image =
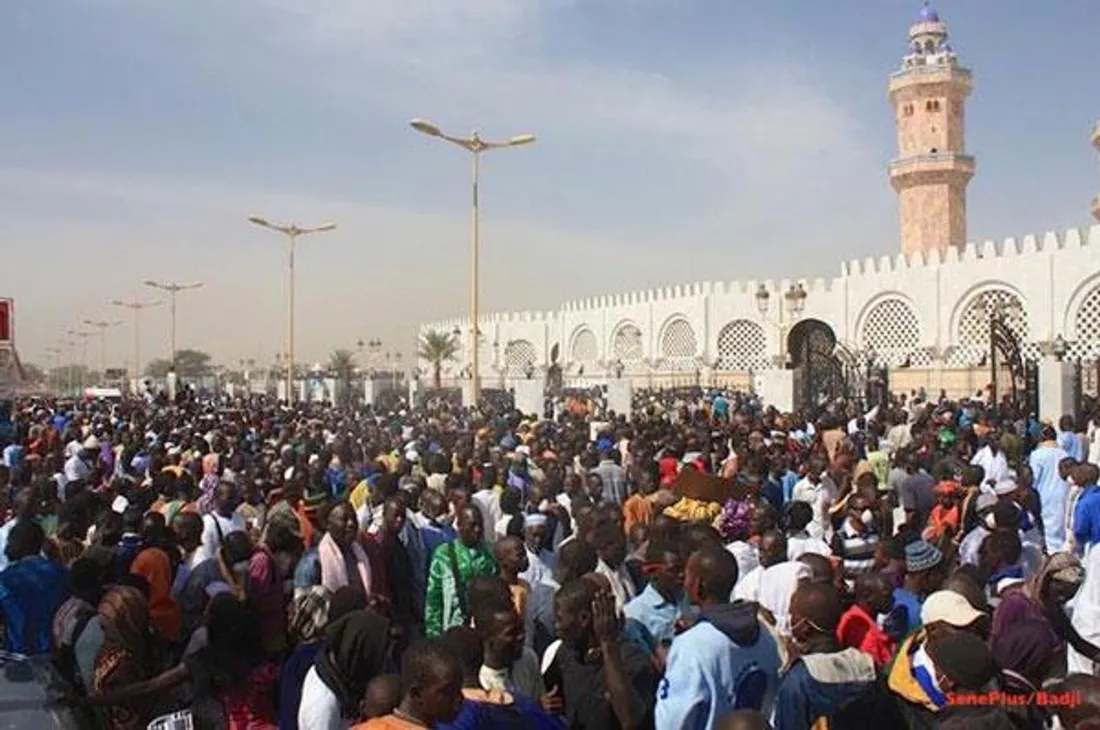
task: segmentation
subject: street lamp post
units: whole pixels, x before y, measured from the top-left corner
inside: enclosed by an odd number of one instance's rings
[[[88,358],[88,340],[92,334],[86,330],[68,330],[67,334],[80,340],[82,344],[82,364],[83,370],[80,375],[79,386],[81,390],[89,384],[86,381],[89,373]]]
[[[64,383],[66,391],[72,391],[75,387],[75,381],[76,377],[75,370],[75,340],[67,337],[59,340],[59,344],[64,352],[64,359],[67,363],[67,371],[64,378]]]
[[[122,325],[122,321],[95,321],[85,319],[84,324],[94,327],[99,330],[100,345],[99,362],[101,377],[104,377],[106,369],[106,331],[110,328],[115,326]]]
[[[204,286],[203,282],[180,283],[176,282],[163,282],[152,280],[143,281],[143,285],[169,293],[170,309],[170,355],[171,371],[176,372],[176,330],[177,294],[182,291],[198,289]]]
[[[471,244],[470,317],[471,358],[471,397],[475,408],[478,402],[480,389],[479,372],[479,358],[477,338],[479,288],[478,283],[479,271],[478,267],[479,247],[479,200],[478,196],[480,155],[488,150],[532,144],[535,140],[535,136],[531,134],[516,135],[504,141],[485,141],[475,130],[469,137],[457,137],[444,134],[437,125],[426,119],[417,118],[410,121],[412,128],[426,135],[444,140],[471,152],[472,164]]]
[[[788,327],[798,319],[803,311],[807,294],[802,284],[790,284],[787,292],[783,295],[786,312],[788,316],[784,318],[784,309],[779,310],[779,320],[777,325],[779,332],[779,353],[775,361],[779,367],[785,367],[787,356],[786,349],[784,345]],[[769,308],[771,295],[764,284],[760,284],[757,291],[754,295],[759,313],[765,321]]]
[[[60,347],[54,346],[45,348],[45,352],[53,362],[53,367],[52,372],[47,382],[47,386],[53,391],[61,391],[61,375],[60,371],[61,365],[61,357],[62,351]]]
[[[164,302],[158,301],[134,301],[110,300],[111,305],[128,309],[132,312],[133,318],[134,342],[134,386],[135,392],[140,392],[141,370],[140,333],[141,312],[145,309],[159,306]]]
[[[302,228],[296,224],[284,225],[274,224],[259,216],[251,216],[247,219],[255,225],[286,235],[288,239],[288,317],[286,374],[287,380],[287,406],[293,405],[295,330],[295,253],[296,241],[299,236],[332,231],[337,227],[335,223],[330,222],[311,228]]]
[[[381,340],[377,338],[369,340],[366,344],[368,370],[372,371],[372,376],[373,378],[373,373],[377,368],[377,359],[378,355],[381,351],[383,344]]]

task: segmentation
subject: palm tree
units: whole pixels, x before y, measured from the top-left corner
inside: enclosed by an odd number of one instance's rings
[[[441,371],[444,362],[454,360],[459,350],[458,337],[438,331],[428,331],[421,336],[417,354],[419,358],[428,362],[432,366],[434,387],[438,389],[441,385]]]
[[[330,355],[328,369],[340,384],[344,400],[350,398],[350,386],[356,366],[355,355],[352,351],[344,349],[336,349]]]

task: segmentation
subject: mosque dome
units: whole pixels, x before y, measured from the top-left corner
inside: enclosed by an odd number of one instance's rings
[[[936,23],[941,22],[937,12],[926,2],[921,9],[918,16],[918,22],[923,23]]]

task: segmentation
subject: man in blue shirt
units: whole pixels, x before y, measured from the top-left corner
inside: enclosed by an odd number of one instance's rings
[[[53,617],[69,594],[69,576],[66,568],[40,555],[45,539],[42,527],[32,520],[20,519],[13,527],[8,537],[6,549],[9,565],[0,574],[0,611],[5,628],[2,646],[4,650],[31,655],[51,652]]]
[[[1081,483],[1083,490],[1076,503],[1073,518],[1073,529],[1076,548],[1079,553],[1086,553],[1092,545],[1100,542],[1100,487],[1096,486],[1100,470],[1095,464],[1085,463],[1074,468],[1074,481]]]
[[[1060,462],[1071,456],[1057,444],[1055,430],[1047,425],[1041,433],[1041,442],[1029,457],[1029,463],[1034,475],[1034,485],[1040,499],[1047,551],[1051,553],[1059,551],[1063,548],[1066,535],[1066,507],[1070,488],[1061,475],[1059,468]]]
[[[645,571],[649,577],[649,583],[643,592],[627,603],[624,609],[625,618],[643,624],[658,645],[671,643],[675,634],[676,623],[691,610],[683,591],[684,562],[676,545],[666,542],[650,541],[645,552]]]
[[[1076,432],[1076,424],[1073,415],[1063,415],[1059,421],[1059,426],[1057,438],[1057,443],[1059,447],[1066,451],[1069,456],[1080,462],[1086,460],[1086,450],[1081,438]]]
[[[655,715],[655,730],[710,730],[720,718],[738,709],[752,709],[768,713],[775,693],[780,665],[777,639],[757,618],[758,605],[754,602],[727,603],[738,576],[737,563],[730,553],[718,546],[707,546],[694,553],[688,560],[685,573],[685,587],[692,602],[701,609],[700,618],[692,628],[676,637],[668,656],[666,672],[658,688]]]
[[[945,576],[942,551],[924,540],[917,540],[905,546],[906,566],[906,574],[903,587],[895,589],[893,594],[895,605],[891,615],[891,620],[895,625],[904,619],[906,630],[900,633],[904,636],[921,627],[921,608],[925,597],[939,589]]]

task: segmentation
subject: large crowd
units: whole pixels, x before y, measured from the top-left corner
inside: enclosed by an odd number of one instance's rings
[[[1044,423],[1007,405],[911,394],[865,409],[844,401],[803,414],[779,414],[748,393],[692,389],[640,393],[630,414],[615,414],[594,399],[571,395],[536,417],[493,403],[475,411],[441,398],[377,408],[304,403],[291,407],[260,397],[150,397],[112,402],[17,401],[6,406],[0,484],[0,618],[4,656],[45,657],[69,688],[63,702],[92,727],[131,730],[181,710],[192,727],[298,730],[501,729],[694,730],[917,728],[1100,728],[1100,527],[1100,435],[1086,419]]]

